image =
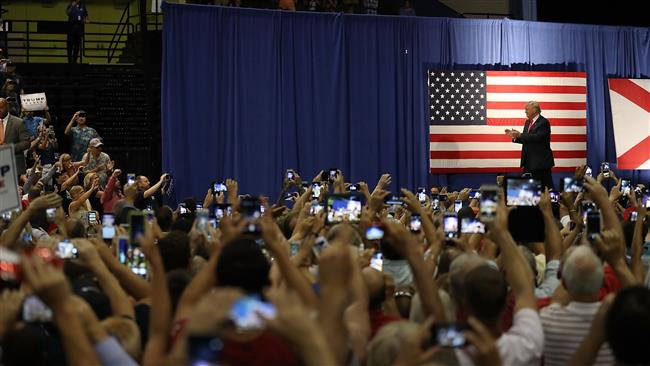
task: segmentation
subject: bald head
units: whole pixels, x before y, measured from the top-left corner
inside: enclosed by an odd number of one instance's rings
[[[590,247],[586,246],[581,246],[574,249],[567,258],[562,269],[562,279],[570,296],[585,296],[598,295],[600,289],[602,285],[604,275],[602,262],[596,255]]]

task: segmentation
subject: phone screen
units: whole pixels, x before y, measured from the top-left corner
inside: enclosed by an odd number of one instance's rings
[[[549,191],[549,194],[551,202],[555,203],[559,203],[560,197],[560,196],[559,192],[555,191]]]
[[[458,217],[455,215],[445,215],[443,219],[443,229],[444,233],[447,238],[456,238],[458,235]]]
[[[444,324],[434,325],[432,328],[432,343],[442,347],[451,348],[458,348],[463,347],[467,344],[464,334],[464,327],[451,323],[453,324]]]
[[[97,212],[95,211],[88,211],[87,214],[87,220],[89,224],[92,224],[97,222]]]
[[[68,259],[77,258],[78,254],[77,250],[73,243],[67,240],[62,240],[64,241],[61,241],[57,244],[56,253],[59,258],[64,259]]]
[[[594,240],[595,235],[600,234],[600,213],[597,211],[591,211],[587,213],[587,238],[590,240]]]
[[[420,203],[425,203],[426,201],[426,189],[422,187],[419,187],[417,191],[417,198]]]
[[[112,214],[104,214],[102,217],[102,238],[106,240],[110,240],[111,239],[115,236],[116,232],[115,225],[114,227],[115,220],[115,216]]]
[[[320,199],[321,193],[321,187],[320,183],[316,182],[313,182],[312,185],[312,199]]]
[[[420,232],[422,226],[421,217],[422,216],[413,214],[410,219],[410,222],[409,227],[412,232]]]
[[[469,217],[466,217],[461,220],[461,233],[466,234],[481,233],[485,233],[485,228],[484,224],[477,219]]]
[[[223,341],[217,337],[207,336],[188,335],[187,340],[187,355],[191,366],[205,366],[218,365],[220,354],[224,346]]]
[[[128,174],[127,175],[127,184],[134,184],[135,182],[135,174],[131,173],[130,173]]]
[[[630,194],[631,186],[631,181],[628,179],[621,179],[621,190],[622,195],[627,196],[631,195]]]
[[[329,179],[331,180],[335,180],[338,174],[338,173],[337,169],[333,168],[332,167],[329,171]]]
[[[354,223],[360,222],[361,212],[361,203],[360,198],[354,195],[329,195],[327,198],[327,223],[330,224],[343,222],[345,220]]]
[[[370,262],[370,267],[379,271],[383,271],[383,255],[381,252],[377,252],[373,254],[373,255]]]
[[[294,174],[292,170],[288,170],[286,174],[287,179],[290,180],[294,180]]]
[[[56,213],[56,208],[48,208],[46,211],[46,217],[48,222],[53,222],[55,221]]]
[[[541,181],[534,179],[528,179],[508,178],[506,181],[506,204],[509,206],[536,206],[539,202],[541,196],[542,188]]]
[[[224,216],[231,216],[232,214],[232,208],[230,204],[217,204],[215,207],[214,212],[214,216],[218,224],[221,220]]]
[[[647,192],[643,194],[642,199],[642,203],[645,208],[650,208],[650,192]]]
[[[267,318],[274,319],[277,313],[274,305],[260,300],[251,296],[245,296],[239,298],[233,305],[230,311],[230,317],[238,328],[243,329],[263,329],[265,326],[264,320],[257,314],[261,314]]]
[[[610,174],[610,164],[607,162],[603,162],[601,165],[601,170],[605,178],[609,178]]]
[[[145,229],[144,225],[145,217],[144,213],[132,211],[130,212],[128,217],[130,228],[130,243],[136,243],[143,234],[144,236],[144,229]]]
[[[593,177],[593,174],[591,166],[587,165],[586,168],[585,172],[585,176]]]
[[[454,210],[456,213],[462,209],[463,202],[461,201],[463,200],[456,200],[454,203]]]
[[[53,314],[51,309],[39,298],[35,295],[29,295],[23,300],[22,309],[22,317],[23,321],[28,322],[48,322],[52,321]]]
[[[127,264],[128,260],[128,254],[129,248],[128,241],[128,237],[124,236],[120,236],[118,239],[117,252],[117,257],[120,263],[123,264]]]
[[[382,227],[378,224],[374,224],[370,226],[366,229],[366,231],[365,236],[367,240],[379,240],[383,239],[384,235],[384,231]]]

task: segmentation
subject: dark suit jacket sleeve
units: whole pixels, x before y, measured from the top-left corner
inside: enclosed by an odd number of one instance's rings
[[[29,148],[30,146],[29,138],[30,136],[23,122],[18,118],[15,119],[20,122],[15,124],[18,129],[18,142],[15,143],[15,151],[21,153]]]
[[[519,138],[514,138],[513,137],[512,142],[515,143],[523,144],[522,140]]]
[[[550,124],[547,119],[537,121],[541,124],[535,127],[535,133],[522,133],[519,138],[522,143],[535,142],[550,142],[550,137],[551,133]]]

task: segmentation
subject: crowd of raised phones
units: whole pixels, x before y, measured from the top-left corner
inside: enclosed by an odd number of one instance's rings
[[[648,216],[650,197],[645,187],[617,177],[609,168],[594,177],[585,165],[564,181],[560,192],[550,191],[527,177],[498,178],[495,183],[451,192],[445,187],[419,187],[412,191],[394,186],[388,173],[381,176],[374,188],[363,182],[346,182],[342,170],[331,169],[304,181],[294,169],[282,173],[283,187],[277,202],[240,193],[235,179],[213,182],[200,203],[189,197],[174,209],[160,204],[160,194],[171,189],[173,182],[166,173],[153,185],[146,176],[124,175],[111,161],[101,157],[101,140],[91,139],[81,161],[66,154],[46,169],[37,160],[22,179],[23,209],[3,215],[0,240],[0,365],[533,365],[650,364],[650,294]]]

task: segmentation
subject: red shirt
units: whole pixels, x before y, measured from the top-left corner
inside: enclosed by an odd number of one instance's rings
[[[377,309],[373,310],[369,310],[369,316],[371,331],[371,340],[382,327],[388,323],[401,320],[401,319],[395,316],[385,314],[382,309]]]

